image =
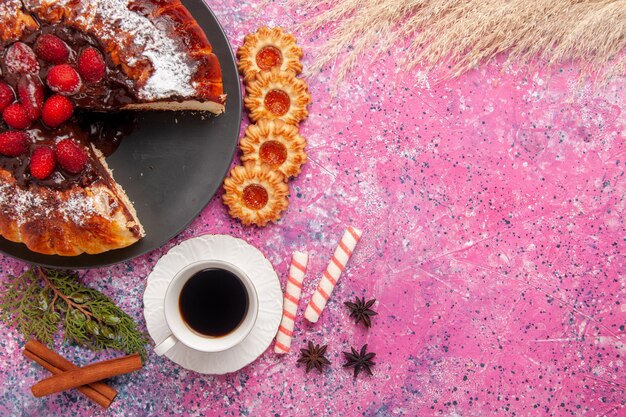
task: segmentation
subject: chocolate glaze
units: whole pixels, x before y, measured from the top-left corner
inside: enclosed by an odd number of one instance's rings
[[[107,67],[106,75],[100,82],[91,84],[83,83],[82,87],[79,92],[71,97],[73,102],[79,107],[87,109],[110,110],[118,109],[125,104],[135,102],[136,98],[132,92],[135,88],[134,83],[125,76],[121,70],[113,65],[110,59],[103,54]],[[39,30],[29,34],[20,40],[34,49],[35,40],[42,34],[54,34],[67,43],[70,49],[70,55],[67,63],[74,67],[82,49],[92,46],[103,51],[98,42],[88,35],[67,27],[41,24]],[[6,71],[5,60],[1,59],[0,64],[4,80],[12,86],[17,84],[20,75],[11,74]],[[41,69],[39,75],[44,84],[49,70],[54,65],[39,59]],[[46,96],[52,93],[46,88]],[[4,56],[6,48],[4,48],[2,55]]]
[[[106,157],[112,155],[117,149],[124,138],[132,133],[136,127],[138,122],[138,113],[132,112],[94,113],[80,112],[76,119],[79,126],[87,135],[90,142],[94,144],[102,153]]]
[[[27,186],[32,183],[56,189],[66,189],[76,185],[88,186],[96,180],[110,178],[98,162],[89,144],[93,143],[105,156],[109,156],[116,150],[124,136],[132,132],[136,124],[136,116],[131,113],[118,112],[110,113],[87,113],[88,110],[113,111],[126,104],[138,101],[132,92],[134,88],[133,82],[103,54],[107,64],[107,73],[101,82],[90,84],[84,83],[78,93],[70,97],[77,109],[72,119],[56,129],[52,129],[37,121],[27,131],[32,139],[28,152],[18,157],[7,157],[0,154],[0,168],[12,172],[19,186]],[[38,180],[31,177],[29,172],[30,156],[36,146],[49,146],[53,148],[55,143],[70,137],[89,148],[90,158],[86,167],[80,174],[71,174],[65,171],[59,166],[47,180]],[[98,42],[88,35],[67,27],[41,24],[39,30],[29,34],[20,40],[33,48],[38,37],[44,33],[54,34],[67,43],[70,49],[68,64],[75,66],[80,52],[89,45],[101,50]],[[12,74],[7,71],[4,58],[0,59],[1,79],[11,85],[15,91],[20,75]],[[39,59],[40,69],[39,76],[43,82],[45,90],[45,98],[53,94],[45,84],[47,73],[53,65]],[[0,121],[0,132],[8,130],[8,126]],[[4,45],[0,55],[3,58],[8,45]]]
[[[18,184],[22,187],[26,187],[33,183],[55,189],[61,190],[70,188],[76,185],[88,186],[97,180],[108,179],[109,175],[97,160],[96,156],[90,145],[92,143],[107,157],[114,152],[124,136],[132,131],[135,122],[134,115],[120,113],[121,117],[117,122],[112,122],[114,114],[107,115],[105,119],[99,120],[77,117],[73,120],[52,131],[41,123],[36,124],[27,130],[32,141],[27,152],[19,157],[8,157],[0,154],[0,168],[5,169],[12,173]],[[89,157],[85,168],[80,174],[72,174],[63,170],[59,164],[50,177],[44,180],[39,180],[31,177],[29,169],[31,154],[36,147],[47,146],[54,148],[55,144],[64,139],[72,139],[83,145],[88,149]]]

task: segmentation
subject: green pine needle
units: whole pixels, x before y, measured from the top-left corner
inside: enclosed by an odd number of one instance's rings
[[[15,325],[26,339],[33,337],[52,347],[54,337],[61,326],[65,328],[65,339],[94,350],[109,349],[121,350],[128,354],[139,353],[145,359],[147,338],[145,334],[139,331],[135,322],[109,298],[100,292],[82,285],[77,281],[78,275],[72,272],[41,268],[36,268],[27,271],[20,276],[15,277],[11,276],[4,291],[0,293],[0,320],[11,325]]]

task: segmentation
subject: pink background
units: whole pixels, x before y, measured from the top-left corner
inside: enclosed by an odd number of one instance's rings
[[[600,87],[577,77],[577,66],[564,65],[545,71],[520,65],[504,70],[495,62],[454,80],[437,82],[418,69],[409,73],[396,66],[396,50],[373,63],[364,61],[339,88],[336,99],[329,95],[335,73],[329,69],[308,79],[313,100],[309,118],[300,128],[308,142],[309,161],[300,177],[291,183],[290,207],[279,223],[262,229],[246,228],[229,218],[218,194],[191,226],[162,249],[127,263],[87,272],[83,281],[109,295],[144,326],[142,298],[146,278],[159,257],[179,241],[206,233],[224,233],[245,239],[262,250],[274,265],[284,286],[291,251],[307,250],[312,257],[302,299],[308,300],[346,225],[352,224],[364,230],[365,234],[318,324],[306,324],[299,313],[292,353],[277,357],[271,348],[244,370],[225,376],[205,376],[184,369],[151,353],[142,371],[110,381],[121,394],[106,413],[74,391],[35,400],[28,388],[48,373],[22,357],[23,338],[13,329],[0,324],[0,415],[92,415],[139,416],[158,415],[343,416],[436,415],[447,416],[626,415],[626,380],[623,357],[626,352],[626,263],[624,102],[626,95],[623,77]],[[300,20],[296,11],[279,2],[259,10],[258,2],[208,1],[236,49],[245,35],[263,25],[282,25],[291,31]],[[295,361],[306,340],[327,344],[331,365],[323,374],[307,373]],[[343,367],[343,351],[366,344],[377,354],[373,377],[361,374],[357,380]],[[352,324],[342,303],[356,295],[378,299],[371,330]],[[93,353],[58,342],[55,349],[80,364],[120,355],[116,352]],[[306,53],[305,66],[321,53],[325,32],[312,37],[295,31]],[[26,264],[0,257],[1,277],[21,272]]]

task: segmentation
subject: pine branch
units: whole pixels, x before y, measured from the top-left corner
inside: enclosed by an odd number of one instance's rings
[[[135,322],[108,297],[96,290],[80,284],[76,273],[38,267],[28,271],[17,277],[11,277],[4,291],[0,293],[0,320],[16,327],[25,338],[33,337],[52,347],[54,337],[62,326],[65,330],[64,339],[94,350],[109,349],[117,349],[129,354],[137,352],[145,359],[147,338],[145,334],[139,331]]]

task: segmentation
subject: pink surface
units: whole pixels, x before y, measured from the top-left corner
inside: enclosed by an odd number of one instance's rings
[[[160,250],[121,265],[87,272],[83,280],[112,297],[144,325],[141,300],[147,276],[160,256],[180,240],[206,233],[224,233],[243,238],[261,249],[272,262],[284,286],[292,250],[308,250],[310,258],[291,354],[277,356],[270,347],[257,361],[241,371],[227,376],[199,376],[151,353],[143,371],[110,381],[121,394],[105,414],[73,392],[35,400],[28,388],[47,373],[21,356],[24,341],[13,328],[2,325],[0,415],[143,415],[428,416],[518,416],[557,415],[626,416],[626,380],[623,356],[626,352],[626,263],[624,102],[626,95],[623,77],[599,88],[577,80],[575,65],[539,71],[518,66],[503,72],[498,64],[488,65],[455,80],[436,83],[420,71],[403,72],[396,64],[395,50],[383,60],[361,66],[339,87],[337,99],[330,96],[334,73],[329,70],[308,79],[314,103],[300,131],[309,141],[309,161],[300,177],[291,183],[291,205],[279,223],[262,229],[246,228],[229,218],[218,195],[186,231]],[[208,1],[236,48],[247,34],[262,25],[282,25],[291,30],[300,19],[286,6],[273,4],[260,12],[256,2]],[[304,322],[302,312],[347,224],[361,228],[365,233],[318,324]],[[327,345],[332,365],[321,375],[296,365],[297,353],[307,340]],[[377,315],[370,330],[352,324],[342,303],[355,295],[377,298]],[[355,381],[340,352],[366,344],[377,354],[373,377],[361,374]],[[79,364],[119,355],[115,352],[95,354],[58,342],[56,349]],[[319,53],[325,35],[311,37],[296,33],[306,53],[305,66]],[[2,279],[27,265],[4,257],[0,262]]]

